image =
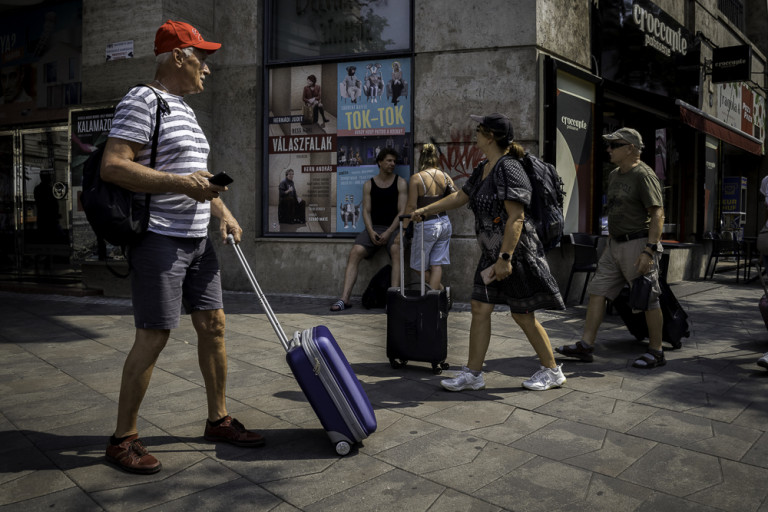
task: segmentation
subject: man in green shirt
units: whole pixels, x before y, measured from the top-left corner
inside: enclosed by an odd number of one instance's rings
[[[652,280],[652,292],[645,314],[649,335],[649,350],[632,363],[635,368],[651,369],[666,364],[662,348],[662,335],[663,317],[658,298],[659,293],[657,263],[662,249],[660,242],[664,223],[663,201],[660,183],[654,171],[640,160],[643,144],[641,135],[632,128],[622,128],[602,137],[607,144],[611,162],[618,166],[609,175],[607,194],[609,240],[599,261],[596,273],[589,285],[589,301],[582,339],[575,344],[557,347],[555,352],[587,362],[592,362],[597,330],[602,322],[607,298],[615,299],[625,285],[644,273]]]

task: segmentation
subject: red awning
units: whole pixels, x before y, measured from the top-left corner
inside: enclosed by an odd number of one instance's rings
[[[677,100],[676,102],[680,107],[681,120],[688,125],[702,132],[706,133],[723,141],[757,155],[763,155],[762,144],[760,140],[737,130],[729,126],[718,119],[713,117],[698,109],[684,102]]]

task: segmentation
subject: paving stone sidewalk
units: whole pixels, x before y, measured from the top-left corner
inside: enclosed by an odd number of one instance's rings
[[[121,367],[134,339],[130,304],[127,300],[0,292],[0,510],[135,511],[442,511],[768,511],[768,372],[754,363],[768,348],[768,333],[758,311],[759,284],[737,284],[723,280],[685,283],[672,287],[690,316],[691,334],[681,350],[667,352],[668,365],[649,372],[630,367],[645,346],[629,335],[617,316],[607,316],[599,335],[595,361],[588,364],[562,359],[567,380],[563,388],[542,392],[527,391],[520,386],[538,367],[533,351],[518,327],[501,308],[493,314],[493,335],[487,361],[487,390],[457,393],[443,391],[428,365],[415,363],[394,371],[386,358],[386,317],[382,310],[363,310],[358,297],[350,311],[329,313],[330,297],[270,297],[287,333],[323,323],[335,334],[375,407],[379,430],[347,456],[339,458],[288,369],[281,347],[253,294],[226,293],[229,370],[228,403],[231,414],[267,437],[267,446],[254,450],[206,443],[202,438],[206,409],[203,385],[196,358],[196,339],[188,318],[184,318],[158,361],[140,416],[140,435],[163,464],[162,472],[148,476],[127,475],[104,462],[104,447],[114,425]],[[555,345],[578,341],[586,309],[581,305],[562,312],[541,312],[538,316]],[[466,361],[470,315],[467,304],[458,303],[449,316],[449,361],[454,369]]]

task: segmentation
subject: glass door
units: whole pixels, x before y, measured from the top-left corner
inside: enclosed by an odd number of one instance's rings
[[[69,149],[67,126],[62,126],[0,133],[0,235],[2,239],[0,271],[22,278],[59,281],[77,278],[71,264],[70,179],[68,169],[68,153]]]
[[[15,181],[16,173],[15,166],[17,149],[16,145],[17,139],[12,132],[0,132],[0,273],[5,274],[15,273],[19,267],[16,233],[17,218],[15,200]]]

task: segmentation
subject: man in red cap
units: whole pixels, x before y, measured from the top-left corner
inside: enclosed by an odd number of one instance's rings
[[[141,240],[128,248],[136,336],[123,368],[116,429],[106,449],[106,459],[126,471],[144,474],[155,473],[161,469],[161,463],[146,450],[138,436],[137,423],[139,407],[146,392],[154,366],[173,329],[177,327],[182,305],[190,315],[197,334],[199,363],[204,379],[208,407],[204,436],[206,440],[227,442],[240,446],[260,446],[264,444],[263,436],[248,430],[228,414],[225,400],[227,365],[224,334],[225,328],[219,265],[207,232],[211,214],[219,219],[219,231],[223,241],[231,233],[238,244],[243,230],[218,195],[227,188],[210,183],[208,164],[209,144],[193,113],[184,101],[184,96],[204,91],[204,79],[211,74],[205,60],[222,45],[206,41],[190,24],[168,20],[157,32],[155,43],[157,59],[155,78],[149,85],[132,88],[117,106],[101,167],[102,178],[141,195],[150,194],[148,231]],[[153,168],[149,167],[155,117],[158,107],[163,114],[159,126],[156,162]]]

